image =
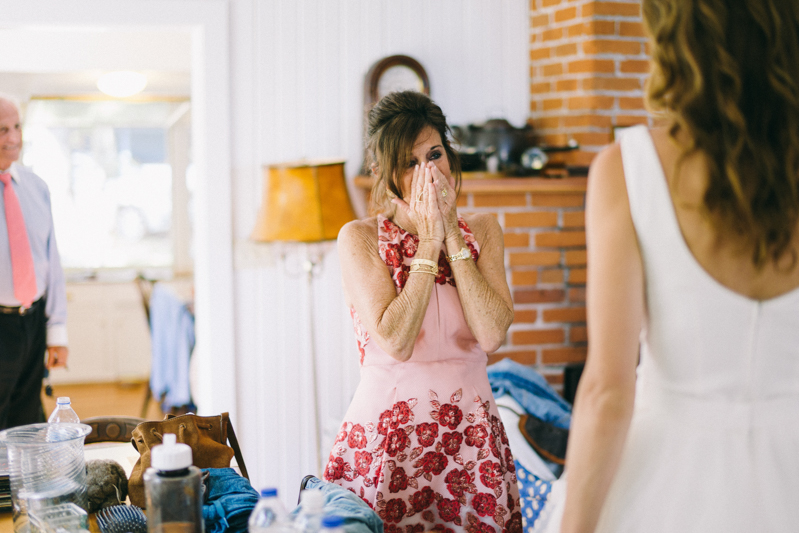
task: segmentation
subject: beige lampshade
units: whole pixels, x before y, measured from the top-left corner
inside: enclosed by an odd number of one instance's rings
[[[311,242],[336,239],[340,228],[348,222],[356,218],[347,191],[344,172],[344,160],[304,160],[295,162],[271,165],[264,168],[264,194],[256,225],[251,237],[254,241],[292,241]]]

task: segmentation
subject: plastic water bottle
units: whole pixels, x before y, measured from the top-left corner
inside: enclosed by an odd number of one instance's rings
[[[302,490],[301,497],[301,505],[299,513],[294,523],[294,529],[301,533],[319,533],[321,526],[321,522],[324,515],[324,508],[325,498],[323,493],[319,490],[311,490]]]
[[[259,500],[251,514],[248,523],[248,533],[282,532],[286,532],[290,531],[288,515],[284,506],[278,497],[278,490],[275,488],[266,488],[261,490]]]
[[[190,446],[176,442],[176,435],[168,433],[163,435],[163,444],[153,447],[151,454],[151,467],[144,472],[145,495],[147,510],[147,525],[149,533],[161,533],[171,531],[185,533],[203,533],[204,527],[202,512],[201,474],[199,469],[192,465],[192,450]]]
[[[343,527],[344,523],[344,519],[342,517],[334,515],[329,515],[322,518],[320,533],[346,533]]]
[[[53,411],[48,419],[48,423],[52,424],[57,423],[80,423],[80,419],[75,411],[71,408],[71,402],[69,397],[58,397],[56,409]]]

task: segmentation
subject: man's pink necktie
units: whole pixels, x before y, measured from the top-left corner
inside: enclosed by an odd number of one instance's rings
[[[4,204],[13,277],[14,295],[20,302],[23,307],[29,307],[33,302],[37,291],[34,265],[27,233],[22,211],[11,181],[10,173],[0,174],[0,180],[4,185]]]

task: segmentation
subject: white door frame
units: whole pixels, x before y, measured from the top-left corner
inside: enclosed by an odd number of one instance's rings
[[[201,413],[211,414],[227,411],[236,412],[234,311],[233,298],[232,209],[229,61],[229,17],[228,0],[0,0],[0,25],[9,28],[144,29],[162,29],[190,31],[192,35],[192,140],[193,160],[199,176],[195,198],[193,242],[197,344],[194,355],[196,374],[195,400]]]

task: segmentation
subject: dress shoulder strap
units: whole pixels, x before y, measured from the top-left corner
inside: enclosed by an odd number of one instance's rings
[[[644,254],[650,246],[675,250],[681,247],[683,242],[664,171],[650,133],[645,126],[636,126],[623,131],[620,142],[623,167],[633,223]]]

